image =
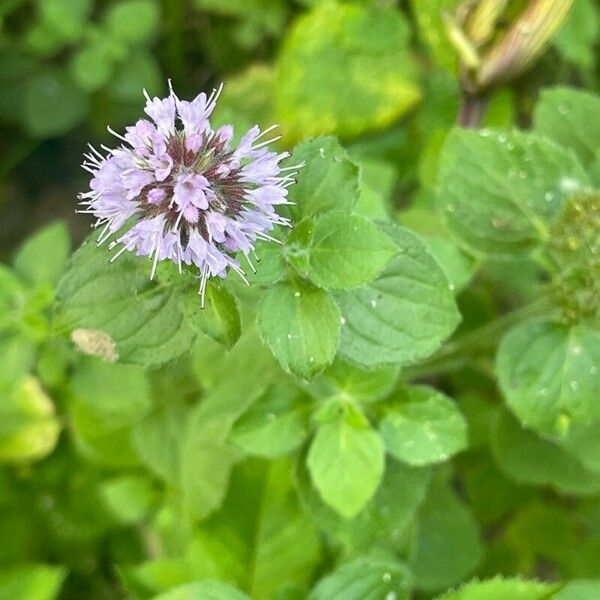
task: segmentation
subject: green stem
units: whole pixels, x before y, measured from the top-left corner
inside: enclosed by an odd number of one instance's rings
[[[547,314],[549,307],[545,300],[541,300],[515,310],[451,341],[431,356],[419,364],[407,367],[403,371],[404,377],[409,380],[426,378],[455,370],[476,361],[493,350],[506,332],[515,324],[529,317]]]

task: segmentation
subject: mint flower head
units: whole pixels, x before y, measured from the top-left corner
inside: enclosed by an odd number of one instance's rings
[[[115,149],[103,148],[107,154],[103,155],[91,146],[82,166],[92,174],[90,190],[79,195],[82,212],[96,216],[94,227],[101,229],[97,244],[103,243],[113,234],[123,231],[109,247],[121,246],[110,262],[127,250],[152,259],[151,280],[155,274],[158,261],[169,260],[175,262],[181,271],[183,264],[197,268],[203,305],[207,280],[213,276],[225,277],[229,269],[235,270],[245,281],[245,274],[234,255],[242,251],[253,268],[250,256],[257,240],[278,241],[267,233],[276,225],[290,226],[289,220],[276,214],[275,206],[287,203],[287,187],[294,182],[297,167],[281,168],[280,163],[290,154],[271,151],[266,146],[279,138],[264,139],[276,126],[261,131],[256,125],[247,132],[236,147],[232,147],[233,127],[227,124],[214,131],[209,120],[223,86],[208,96],[202,92],[192,101],[180,100],[172,90],[165,99],[147,97],[145,111],[151,120],[141,119],[122,136],[108,128],[123,144]]]

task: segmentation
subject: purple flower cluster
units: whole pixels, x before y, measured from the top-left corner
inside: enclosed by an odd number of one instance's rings
[[[266,146],[279,138],[263,139],[275,126],[262,131],[256,126],[245,134],[236,148],[232,147],[233,128],[229,124],[213,131],[209,120],[223,86],[208,96],[202,92],[192,101],[180,100],[172,91],[165,99],[147,97],[145,112],[152,120],[141,119],[122,136],[111,130],[124,143],[116,149],[104,148],[106,156],[91,147],[82,166],[93,175],[88,192],[78,195],[84,212],[96,216],[95,227],[100,228],[99,245],[127,224],[134,223],[109,246],[122,245],[111,261],[127,250],[152,259],[152,279],[159,261],[172,260],[181,268],[183,264],[196,266],[199,272],[202,304],[207,280],[213,276],[224,277],[230,267],[245,280],[244,273],[234,255],[241,251],[253,267],[248,255],[253,252],[255,240],[276,240],[267,233],[276,225],[290,226],[290,221],[278,215],[274,207],[287,203],[287,188],[294,180],[298,166],[281,168],[279,163],[290,154],[270,151]]]

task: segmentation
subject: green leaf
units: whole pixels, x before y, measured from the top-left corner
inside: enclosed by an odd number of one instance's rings
[[[594,48],[600,36],[600,18],[598,14],[597,7],[593,0],[575,0],[561,27],[553,39],[553,45],[565,60],[583,69],[589,70],[594,68],[597,58]]]
[[[38,381],[34,377],[30,376],[16,384],[14,391],[0,398],[0,463],[25,463],[42,459],[52,452],[57,443],[61,428],[61,424],[55,413],[55,409],[51,400],[41,388]]]
[[[576,580],[567,583],[564,587],[553,596],[552,595],[552,600],[595,600],[600,595],[600,581],[586,580]]]
[[[373,402],[381,399],[391,392],[398,377],[398,368],[394,366],[383,366],[371,369],[362,368],[337,357],[333,364],[318,378],[313,381],[309,389],[310,393],[323,398],[340,395],[358,402]]]
[[[448,587],[462,581],[475,569],[481,558],[482,551],[477,522],[468,508],[462,504],[448,485],[439,478],[432,482],[425,500],[419,511],[417,531],[411,552],[409,566],[415,577],[415,585],[419,590],[434,591]]]
[[[383,443],[378,433],[367,427],[355,427],[341,417],[337,421],[320,424],[306,459],[313,483],[326,503],[347,519],[354,517],[374,495],[382,479],[384,468],[384,450]]]
[[[420,97],[420,90],[413,81],[413,67],[407,48],[409,28],[400,11],[390,7],[374,11],[360,5],[325,2],[300,17],[290,31],[284,42],[277,65],[276,93],[276,110],[289,135],[296,139],[307,136],[332,133],[348,136],[386,127],[413,107]]]
[[[149,281],[149,263],[126,252],[113,263],[107,262],[110,256],[106,247],[98,247],[90,238],[72,257],[67,271],[60,281],[57,290],[57,328],[73,333],[82,330],[98,331],[109,338],[104,341],[114,343],[117,355],[123,361],[143,364],[147,366],[160,365],[178,356],[190,348],[195,336],[179,309],[179,294],[175,286],[166,286]],[[93,345],[89,352],[94,353]]]
[[[72,400],[70,410],[73,431],[82,452],[99,463],[117,466],[137,465],[138,460],[132,446],[132,427],[143,420],[149,413],[152,407],[149,382],[143,369],[133,365],[109,364],[90,357],[80,361],[71,379]]]
[[[509,478],[521,483],[535,485],[550,486],[563,493],[582,495],[592,495],[600,492],[600,475],[592,473],[584,468],[582,464],[559,445],[539,437],[534,433],[521,427],[516,420],[507,411],[502,411],[493,421],[491,433],[491,446],[494,458],[501,469]]]
[[[332,362],[338,345],[340,325],[339,309],[325,291],[311,287],[301,282],[277,284],[267,291],[259,310],[258,318],[259,328],[262,336],[284,369],[304,379],[308,379],[312,377]]]
[[[64,73],[46,69],[44,72],[30,79],[28,85],[23,104],[23,118],[26,126],[31,135],[41,138],[52,137],[63,134],[78,124],[85,118],[88,108],[88,100],[84,93],[72,84]]]
[[[249,596],[230,585],[219,581],[197,581],[177,587],[174,589],[159,595],[155,596],[153,600],[250,600]]]
[[[467,447],[467,423],[454,402],[442,393],[425,386],[406,388],[401,396],[401,401],[393,403],[380,424],[380,431],[387,450],[392,456],[413,466],[418,466],[446,461],[453,455]]]
[[[58,37],[66,42],[70,42],[74,41],[80,37],[84,29],[86,20],[89,16],[92,9],[92,0],[44,0],[38,3],[41,18],[43,24],[51,29]]]
[[[286,383],[269,389],[266,394],[260,397],[240,419],[236,422],[230,435],[230,440],[243,449],[246,453],[273,459],[288,454],[300,446],[307,436],[308,405],[301,392]]]
[[[385,231],[397,244],[399,254],[374,281],[356,290],[337,293],[335,297],[342,312],[340,354],[356,363],[371,366],[381,364],[405,364],[425,357],[435,351],[457,326],[460,318],[451,290],[442,269],[427,250],[424,243],[407,229],[385,226]]]
[[[205,295],[205,306],[201,309],[201,300],[196,289],[186,289],[180,296],[180,306],[187,323],[199,333],[204,333],[229,348],[233,346],[241,334],[241,321],[235,298],[226,288],[211,282],[207,285]]]
[[[15,272],[30,284],[47,283],[55,283],[65,269],[70,252],[70,243],[68,230],[64,222],[57,222],[43,228],[27,240],[19,250],[14,259]]]
[[[287,162],[291,165],[300,165],[296,183],[290,187],[288,199],[296,204],[290,205],[290,212],[296,221],[333,210],[350,212],[356,204],[359,192],[359,168],[350,158],[347,152],[334,137],[321,137],[304,141],[295,147],[291,158]]]
[[[140,44],[152,38],[157,31],[160,20],[160,14],[157,4],[152,0],[122,0],[111,5],[105,16],[105,21],[109,34],[116,38],[132,44]]]
[[[155,57],[149,52],[140,49],[129,54],[126,60],[116,67],[113,77],[109,84],[111,95],[120,102],[139,104],[140,100],[140,90],[146,89],[150,95],[160,94],[164,85],[164,78],[160,67]]]
[[[393,598],[397,600],[410,600],[411,577],[407,568],[400,562],[389,559],[370,557],[361,557],[349,563],[344,564],[318,582],[308,597],[309,600],[331,600],[336,599],[357,600]]]
[[[399,252],[396,244],[373,223],[359,216],[340,213],[329,213],[319,217],[309,226],[298,229],[303,237],[300,248],[295,242],[294,231],[287,240],[294,254],[289,255],[290,262],[299,268],[299,271],[317,285],[327,289],[346,289],[355,288],[372,280],[389,262]]]
[[[438,597],[437,600],[503,600],[507,599],[514,600],[548,600],[556,597],[551,594],[558,589],[559,585],[550,583],[524,580],[515,578],[507,579],[496,577],[496,578],[484,581],[472,581],[462,586],[456,591],[449,592]]]
[[[63,567],[49,566],[39,564],[23,565],[0,569],[0,598],[7,600],[53,600],[57,598],[67,573]]]
[[[114,516],[119,523],[130,524],[140,521],[147,516],[156,499],[156,493],[149,479],[142,476],[130,476],[124,475],[102,483],[100,490],[100,495],[110,513]]]
[[[495,258],[508,259],[526,256],[548,238],[548,223],[560,210],[566,198],[576,190],[589,186],[589,178],[571,152],[564,149],[547,139],[533,133],[460,130],[455,128],[447,137],[440,160],[438,199],[449,227],[472,253]]]
[[[104,39],[100,39],[91,41],[76,52],[71,59],[70,70],[73,79],[78,85],[82,89],[89,92],[95,91],[105,85],[112,75],[114,66],[115,58],[110,45]]]
[[[565,148],[572,149],[580,160],[582,165],[588,166],[600,156],[600,98],[585,91],[562,87],[543,90],[534,110],[534,124],[535,130],[553,140]]]
[[[402,543],[407,530],[415,518],[416,513],[425,496],[430,477],[428,469],[410,467],[397,461],[389,461],[386,465],[383,479],[374,496],[357,515],[350,520],[343,517],[324,503],[310,481],[310,475],[302,460],[298,460],[297,477],[300,498],[315,525],[334,541],[343,548],[345,555],[354,555],[374,549],[388,548],[392,550]]]
[[[180,405],[168,402],[162,410],[154,412],[133,426],[132,437],[132,445],[140,461],[153,473],[167,482],[174,485],[179,484],[180,445],[185,429],[186,420],[189,416],[189,411]]]
[[[0,331],[18,329],[21,323],[24,306],[26,302],[26,291],[20,279],[8,268],[0,263]]]
[[[250,461],[238,466],[233,475],[229,492],[221,510],[199,526],[189,552],[190,561],[201,576],[233,580],[256,600],[267,600],[284,596],[286,589],[293,585],[304,587],[311,581],[314,569],[319,559],[320,545],[316,530],[308,518],[300,509],[293,483],[289,461],[267,462]]]
[[[600,406],[597,400],[600,394],[600,377],[598,373],[600,362],[600,331],[584,324],[570,326],[548,320],[532,319],[516,325],[503,337],[498,350],[496,369],[500,386],[511,409],[525,426],[547,433],[561,433],[571,420],[583,423],[600,419]]]

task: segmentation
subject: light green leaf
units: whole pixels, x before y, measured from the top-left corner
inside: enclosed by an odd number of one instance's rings
[[[47,283],[55,283],[66,267],[70,251],[69,233],[64,222],[57,222],[43,228],[27,240],[19,250],[14,259],[15,272],[30,284]]]
[[[4,600],[53,600],[57,598],[67,573],[63,567],[57,567],[38,564],[32,564],[0,569],[0,597]]]
[[[449,227],[472,253],[501,259],[525,257],[547,239],[549,222],[561,209],[565,200],[575,191],[589,186],[589,178],[571,152],[540,136],[532,133],[461,130],[457,129],[448,134],[440,160],[438,199]]]
[[[290,255],[289,260],[306,276],[318,286],[328,289],[346,289],[355,288],[372,280],[389,262],[399,252],[396,244],[373,223],[359,216],[340,213],[330,213],[321,216],[307,226],[298,229],[302,238],[297,246],[294,231],[288,239]]]
[[[526,321],[512,328],[501,341],[498,351],[496,367],[500,386],[511,409],[525,426],[547,433],[561,433],[568,425],[571,420],[582,423],[600,419],[600,376],[598,372],[600,361],[600,331],[584,324],[569,326],[547,320],[534,319]]]
[[[56,136],[65,133],[84,119],[88,109],[88,100],[84,93],[72,84],[64,73],[47,69],[29,80],[23,106],[23,114],[24,122],[29,132],[35,137],[43,138]]]
[[[93,3],[92,0],[43,0],[38,3],[41,18],[44,25],[48,27],[61,39],[67,42],[72,42],[79,38],[84,30],[85,22],[91,12]]]
[[[105,482],[100,486],[100,495],[110,513],[114,516],[119,523],[126,524],[135,523],[145,518],[151,509],[156,499],[156,493],[149,478],[141,476],[130,476],[124,475]]]
[[[346,555],[354,555],[374,549],[388,548],[393,549],[403,542],[408,528],[414,520],[417,510],[424,498],[429,482],[429,468],[413,468],[397,461],[387,461],[383,479],[374,496],[357,515],[350,520],[346,519],[324,503],[312,484],[309,473],[303,462],[299,462],[297,469],[297,477],[300,499],[317,527],[325,533],[327,537],[342,547]]]
[[[482,550],[477,523],[469,509],[462,504],[448,485],[439,478],[432,482],[425,500],[419,511],[417,532],[411,552],[409,566],[415,577],[415,585],[419,590],[434,591],[446,588],[461,581],[473,571],[481,559]]]
[[[321,424],[311,445],[307,458],[307,463],[313,483],[326,503],[347,519],[354,517],[374,495],[382,479],[384,468],[384,450],[383,443],[378,433],[367,427],[354,427],[342,417],[336,421]]]
[[[502,411],[493,422],[491,433],[491,446],[494,458],[506,476],[518,482],[534,485],[550,486],[563,493],[582,495],[592,495],[600,492],[600,475],[594,474],[587,470],[571,455],[557,444],[543,439],[532,432],[522,428],[508,412]]]
[[[344,564],[318,582],[308,597],[309,600],[331,600],[335,599],[354,600],[376,600],[388,598],[393,598],[397,600],[406,600],[410,599],[411,579],[409,571],[402,563],[391,559],[368,557],[361,557],[349,563]]]
[[[594,600],[598,598],[600,594],[600,581],[588,580],[576,580],[567,583],[564,587],[553,596],[552,595],[552,600]]]
[[[451,290],[442,269],[429,253],[422,241],[406,229],[386,226],[384,230],[397,244],[399,254],[374,281],[356,290],[337,293],[335,297],[342,312],[340,352],[343,356],[359,364],[367,365],[409,363],[425,357],[437,349],[456,327],[460,318]]]
[[[407,48],[409,28],[400,11],[390,7],[382,7],[376,11],[360,5],[325,2],[298,19],[285,40],[277,63],[276,96],[276,110],[289,135],[296,139],[307,136],[332,133],[348,136],[386,127],[414,106],[420,97],[420,90],[413,81],[413,67]]]
[[[204,333],[229,348],[233,346],[241,334],[241,321],[235,298],[225,287],[211,282],[206,287],[204,308],[201,307],[201,300],[196,288],[187,288],[180,294],[180,306],[187,323],[199,333]]]
[[[425,386],[406,388],[400,396],[400,402],[393,403],[380,424],[380,431],[387,450],[392,456],[413,466],[420,466],[445,461],[454,454],[467,447],[467,423],[454,402],[442,393]]]
[[[132,44],[142,43],[153,37],[158,28],[160,20],[160,13],[157,4],[152,0],[121,0],[111,4],[105,16],[105,21],[109,34],[116,38]]]
[[[259,310],[258,321],[261,335],[285,370],[305,379],[309,379],[332,362],[338,345],[340,325],[339,309],[325,291],[311,287],[301,282],[278,284],[267,291]]]
[[[437,600],[549,600],[553,592],[558,589],[560,585],[543,582],[531,581],[516,578],[508,579],[496,578],[484,581],[473,581],[461,586],[458,590],[449,592],[438,597]]]
[[[572,149],[580,160],[582,165],[588,166],[600,156],[600,98],[583,90],[561,87],[557,87],[543,90],[535,108],[533,117],[535,130],[553,140],[565,148]]]
[[[115,59],[114,54],[111,50],[111,46],[104,39],[100,38],[90,42],[78,50],[73,56],[70,63],[70,71],[73,79],[78,85],[82,89],[89,92],[95,91],[105,85],[112,75]]]
[[[308,404],[299,390],[286,383],[281,385],[272,387],[252,405],[248,411],[237,421],[230,435],[230,440],[249,454],[274,459],[289,453],[301,445],[307,434]]]
[[[105,246],[97,247],[93,239],[88,238],[87,242],[73,255],[67,271],[60,281],[57,290],[57,328],[71,332],[78,330],[99,330],[115,344],[118,357],[125,362],[133,362],[149,366],[162,364],[178,356],[190,348],[195,336],[179,309],[179,293],[173,285],[167,286],[149,280],[150,263],[125,251],[113,264],[108,262],[110,255]]]
[[[289,165],[302,165],[299,169],[296,183],[290,187],[288,199],[296,204],[290,205],[290,212],[296,221],[333,210],[350,212],[356,204],[359,191],[359,168],[350,158],[347,152],[334,137],[320,137],[304,141],[297,146],[288,160]]]
[[[230,585],[219,581],[198,581],[180,586],[174,589],[154,597],[154,600],[250,600],[249,596]]]
[[[55,413],[55,409],[51,400],[41,388],[38,381],[34,377],[30,376],[17,383],[12,393],[0,396],[0,463],[25,463],[42,459],[52,452],[58,440],[61,428],[61,423]]]

